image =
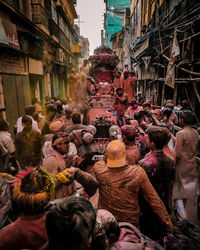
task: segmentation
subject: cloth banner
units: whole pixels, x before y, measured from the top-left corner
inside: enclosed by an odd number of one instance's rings
[[[177,29],[175,26],[174,33],[174,37],[172,46],[170,54],[170,58],[168,66],[166,75],[165,84],[172,88],[174,88],[175,82],[175,61],[177,56],[180,55],[180,50],[176,35],[176,29]]]

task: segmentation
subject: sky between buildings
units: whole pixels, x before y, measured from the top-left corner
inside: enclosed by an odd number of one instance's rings
[[[103,28],[103,23],[104,19],[103,15],[105,7],[104,0],[77,0],[77,5],[76,9],[77,13],[80,17],[80,31],[82,36],[89,39],[90,45],[90,55],[92,55],[94,51],[97,47],[101,45],[101,31]],[[75,20],[75,23],[77,23],[77,20]]]

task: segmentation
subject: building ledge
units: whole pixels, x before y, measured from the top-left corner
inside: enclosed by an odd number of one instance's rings
[[[53,35],[50,37],[57,43],[59,43],[59,41],[57,37]]]
[[[60,43],[61,44],[59,44],[61,48],[65,51],[71,56],[73,57],[73,56],[72,52],[65,48],[65,46]]]
[[[36,26],[40,29],[46,34],[49,36],[50,36],[50,33],[46,27],[42,24],[36,24]]]
[[[49,33],[47,29],[45,30],[39,26],[38,26],[33,22],[25,16],[20,12],[11,6],[7,3],[1,0],[0,1],[0,9],[2,6],[2,9],[4,12],[3,8],[9,10],[7,11],[11,13],[10,14],[16,17],[21,21],[19,22],[23,21],[24,26],[28,29],[30,30],[33,29],[35,31],[39,32],[41,36],[50,37]]]
[[[149,44],[149,37],[142,43],[141,43],[140,47],[138,47],[136,51],[133,53],[133,57],[136,58],[140,56],[147,48],[148,50]]]

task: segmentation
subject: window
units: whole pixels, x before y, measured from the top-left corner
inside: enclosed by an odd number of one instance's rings
[[[133,32],[134,29],[134,10],[131,18],[131,29]]]
[[[19,0],[5,0],[5,1],[14,7],[14,8],[19,10]]]
[[[60,28],[68,39],[70,39],[69,29],[68,26],[64,20],[62,16],[59,15],[59,26]]]
[[[56,6],[53,0],[51,0],[51,13],[53,21],[57,24],[58,24],[57,12],[56,7]]]
[[[48,10],[49,15],[51,12],[51,1],[47,0],[44,0],[44,7],[47,12]]]
[[[133,13],[131,19],[132,30],[134,30],[135,26],[136,24],[137,26],[138,20],[138,0],[136,4],[136,5],[133,10]]]
[[[138,22],[138,3],[137,3],[134,9],[134,24],[137,24]]]

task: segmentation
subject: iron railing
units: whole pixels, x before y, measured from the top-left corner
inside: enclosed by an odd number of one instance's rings
[[[5,0],[5,2],[6,2],[16,9],[19,10],[19,0]]]
[[[62,43],[64,47],[70,51],[71,51],[70,41],[66,36],[64,32],[60,29],[59,28],[60,40],[61,44]]]
[[[49,20],[50,16],[46,9],[39,3],[36,4],[34,3],[31,4],[32,8],[32,21],[36,24],[41,24],[48,29],[49,29]]]

